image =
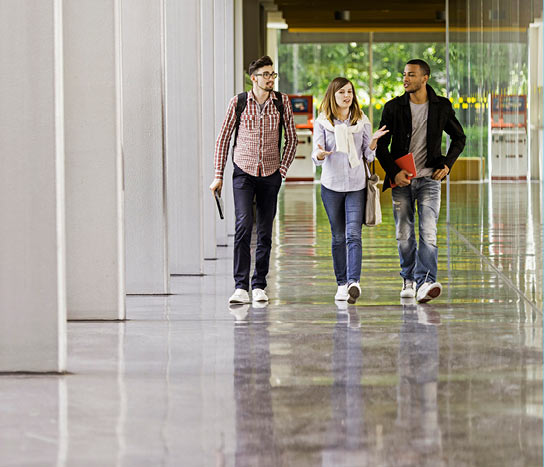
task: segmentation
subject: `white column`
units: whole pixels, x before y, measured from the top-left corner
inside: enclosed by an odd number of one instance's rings
[[[124,295],[123,181],[121,144],[120,21],[119,0],[64,0],[65,135],[66,155],[67,290],[69,319],[125,319]]]
[[[0,158],[1,162],[0,179],[0,294],[0,371],[63,372],[66,364],[66,335],[64,207],[64,176],[62,62],[62,0],[39,1],[21,0],[0,0],[0,7]]]
[[[163,150],[163,45],[163,19],[162,0],[151,2],[147,0],[122,1],[122,100],[123,144],[125,187],[126,290],[130,294],[154,294],[169,293],[169,278],[167,256],[167,229]]]
[[[202,179],[201,183],[203,216],[202,222],[203,232],[203,253],[205,259],[216,259],[216,219],[220,218],[216,214],[215,200],[208,187],[213,180],[215,171],[213,162],[215,141],[215,84],[217,79],[224,79],[224,70],[218,67],[216,76],[215,70],[214,51],[215,45],[214,38],[215,34],[214,19],[214,13],[215,9],[214,0],[201,0],[200,6],[201,12],[200,42],[201,46],[201,74],[203,81],[200,87],[201,97],[201,133],[202,149],[201,153]],[[210,86],[205,83],[212,83]]]
[[[201,129],[201,87],[213,87],[213,78],[209,81],[202,80],[200,60],[200,0],[166,0],[165,5],[166,31],[166,93],[168,105],[166,114],[167,156],[167,173],[169,241],[170,274],[201,274],[203,269],[202,170],[201,164],[202,154]]]
[[[234,0],[214,0],[215,6],[214,14],[215,72],[215,125],[214,134],[217,138],[224,119],[230,98],[235,94],[234,85],[234,35],[235,31],[234,16]],[[229,160],[225,169],[222,195],[225,205],[225,220],[218,219],[216,225],[216,245],[226,246],[228,242],[228,236],[230,232],[234,233],[233,227],[234,223],[234,206],[232,192],[232,161]]]

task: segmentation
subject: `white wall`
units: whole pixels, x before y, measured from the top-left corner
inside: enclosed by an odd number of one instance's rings
[[[64,7],[65,138],[66,160],[67,287],[68,319],[123,319],[125,315],[124,294],[123,176],[122,172],[120,94],[120,21],[119,0],[64,0]]]
[[[0,0],[0,140],[1,144],[0,197],[0,306],[0,372],[13,371],[58,372],[66,370],[66,338],[64,206],[62,75],[62,1]]]
[[[126,290],[130,294],[160,294],[169,292],[169,279],[167,249],[167,226],[163,152],[163,119],[162,20],[162,1],[132,0],[122,3],[122,76],[123,145],[125,184]]]

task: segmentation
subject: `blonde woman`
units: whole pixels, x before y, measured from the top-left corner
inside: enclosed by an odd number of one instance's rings
[[[334,270],[338,288],[334,299],[354,304],[361,293],[360,282],[362,255],[361,233],[366,201],[366,186],[367,174],[363,158],[372,163],[374,159],[378,139],[389,131],[384,126],[372,135],[370,122],[359,107],[353,84],[347,78],[337,77],[329,84],[314,125],[313,149],[312,158],[315,164],[322,167],[321,184],[321,197],[330,222],[332,237],[332,253]]]

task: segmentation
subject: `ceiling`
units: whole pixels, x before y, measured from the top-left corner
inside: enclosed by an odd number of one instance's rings
[[[288,26],[290,33],[310,33],[314,32],[327,33],[368,32],[408,32],[431,33],[445,32],[446,21],[445,0],[414,0],[408,1],[390,0],[273,0],[274,6],[280,11]],[[468,0],[449,0],[450,29],[484,28],[517,29],[524,31],[532,20],[532,13],[535,8],[532,0],[516,0],[500,2],[493,0],[480,0],[472,2]],[[265,3],[273,3],[269,0]]]
[[[416,30],[429,32],[434,31],[445,30],[445,18],[444,13],[445,5],[444,0],[414,0],[410,1],[388,0],[344,0],[340,1],[328,0],[273,0],[288,25],[290,32],[313,32],[317,30],[321,32],[354,32]],[[349,20],[340,18],[349,16]]]

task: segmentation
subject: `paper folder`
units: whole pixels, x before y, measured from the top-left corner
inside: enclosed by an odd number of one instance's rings
[[[403,169],[407,171],[413,175],[409,179],[415,178],[416,174],[416,169],[414,160],[413,153],[409,153],[395,160],[395,162],[399,168]],[[391,189],[397,186],[392,179],[391,182]]]

